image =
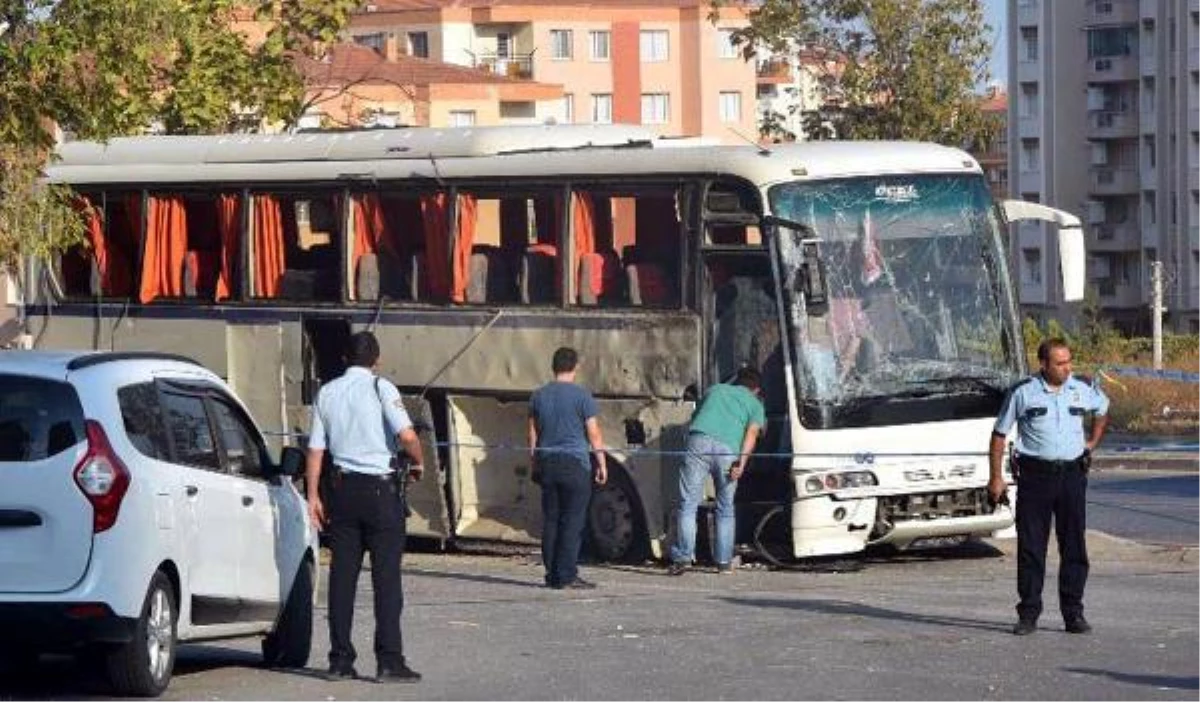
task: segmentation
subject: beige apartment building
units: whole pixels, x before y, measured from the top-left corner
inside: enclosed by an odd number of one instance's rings
[[[571,123],[620,123],[649,125],[665,136],[703,136],[730,143],[757,139],[755,66],[743,60],[729,39],[732,31],[747,24],[745,7],[737,3],[722,7],[715,23],[708,18],[712,8],[706,0],[376,0],[367,3],[353,16],[344,38],[384,54],[393,42],[401,55],[478,69],[516,81],[561,87],[562,94],[554,100],[500,100],[493,114],[484,115],[477,106],[444,104],[441,115],[430,114],[429,125],[506,124],[524,121]]]
[[[1009,83],[1008,157],[1011,195],[1076,212],[1084,222],[1090,284],[1095,287],[1103,313],[1124,330],[1144,332],[1150,327],[1151,262],[1163,263],[1168,328],[1195,333],[1200,329],[1197,312],[1200,283],[1200,70],[1198,63],[1200,0],[1008,0]],[[1063,306],[1054,234],[1039,225],[1018,226],[1012,251],[1022,307],[1034,317],[1068,319],[1071,310]]]

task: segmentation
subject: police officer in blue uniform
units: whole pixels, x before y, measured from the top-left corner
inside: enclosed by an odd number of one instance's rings
[[[351,640],[356,589],[364,551],[370,551],[374,595],[376,676],[378,682],[416,682],[422,677],[408,666],[403,652],[400,623],[403,601],[400,567],[406,533],[406,507],[401,479],[419,479],[422,472],[422,449],[395,385],[373,373],[381,349],[373,333],[364,331],[350,336],[346,357],[349,367],[341,377],[322,387],[313,408],[306,469],[310,515],[314,524],[325,528],[331,553],[328,599],[330,641],[328,680],[345,680],[359,677],[353,665],[357,655]],[[318,488],[326,449],[331,453],[333,468],[325,503]],[[393,462],[398,442],[411,462],[406,475],[398,474]]]
[[[1042,593],[1050,525],[1053,517],[1060,555],[1059,582],[1059,604],[1067,632],[1084,635],[1092,630],[1083,613],[1083,595],[1089,568],[1085,537],[1085,514],[1087,475],[1092,451],[1102,439],[1107,423],[1108,398],[1098,389],[1072,374],[1071,350],[1063,339],[1047,339],[1038,348],[1040,372],[1011,388],[995,424],[989,452],[990,471],[989,494],[994,503],[1003,501],[1007,488],[1000,469],[1007,435],[1015,423],[1017,434],[1012,463],[1017,485],[1016,526],[1018,541],[1018,620],[1012,630],[1017,636],[1034,633],[1042,608]],[[1084,420],[1089,414],[1094,417],[1089,437],[1085,437]]]

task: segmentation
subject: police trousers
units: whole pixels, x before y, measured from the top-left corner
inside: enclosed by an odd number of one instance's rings
[[[377,666],[395,668],[405,663],[400,623],[404,603],[400,570],[406,535],[404,499],[393,476],[380,477],[339,471],[330,489],[327,510],[329,521],[327,535],[331,556],[328,595],[330,646],[329,659],[331,666],[352,666],[357,656],[351,637],[357,586],[365,551],[370,553],[375,622],[374,644]]]
[[[1049,463],[1020,456],[1016,461],[1017,479],[1016,527],[1018,540],[1017,574],[1019,601],[1016,609],[1020,619],[1036,621],[1043,609],[1042,599],[1050,525],[1053,520],[1060,558],[1058,578],[1059,604],[1064,619],[1082,615],[1084,590],[1090,567],[1086,545],[1086,498],[1087,476],[1081,461]]]

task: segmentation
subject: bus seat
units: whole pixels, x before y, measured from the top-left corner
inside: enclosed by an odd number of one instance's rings
[[[278,298],[290,300],[317,300],[318,280],[319,271],[311,270],[286,269],[281,277],[278,290]]]
[[[472,249],[467,290],[467,302],[473,303],[496,302],[512,302],[516,297],[516,288],[510,265],[502,250],[492,245],[476,245]]]
[[[520,300],[526,304],[551,303],[557,298],[556,291],[557,250],[552,244],[534,244],[527,248],[522,258],[519,276]]]
[[[615,251],[606,251],[581,254],[579,265],[579,304],[592,305],[620,298],[622,277],[620,262]]]
[[[668,304],[674,297],[671,282],[661,266],[653,263],[629,263],[625,267],[626,286],[628,291],[629,301],[633,306],[642,306],[646,304],[657,305]]]
[[[188,250],[185,255],[183,265],[183,283],[182,288],[184,297],[209,297],[214,295],[219,265],[219,256],[217,252],[201,250]]]
[[[378,255],[370,253],[365,253],[360,256],[356,265],[355,278],[355,295],[357,300],[374,301],[380,299],[380,269]]]

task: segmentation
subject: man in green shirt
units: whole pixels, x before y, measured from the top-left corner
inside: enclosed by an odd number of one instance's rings
[[[682,575],[694,561],[697,508],[703,497],[704,477],[711,476],[715,487],[717,524],[713,555],[720,573],[732,573],[735,526],[734,498],[738,481],[765,425],[765,413],[761,398],[761,377],[756,369],[745,367],[739,370],[733,384],[717,384],[706,392],[690,423],[685,460],[679,476],[680,503],[676,539],[670,550],[671,564],[668,571],[672,575]]]

